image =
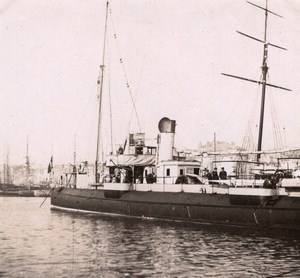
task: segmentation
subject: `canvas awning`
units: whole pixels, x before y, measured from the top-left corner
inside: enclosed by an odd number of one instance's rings
[[[129,166],[154,166],[156,163],[156,159],[155,155],[150,155],[146,154],[148,155],[120,155],[112,157],[106,162],[106,166],[118,166],[122,167]]]

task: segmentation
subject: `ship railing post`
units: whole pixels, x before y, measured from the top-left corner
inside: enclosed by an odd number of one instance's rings
[[[163,185],[165,182],[165,175],[164,177],[165,169],[165,165],[163,165]]]

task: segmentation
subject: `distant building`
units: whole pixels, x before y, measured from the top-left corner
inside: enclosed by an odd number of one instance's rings
[[[199,143],[198,148],[198,152],[200,153],[204,152],[223,151],[237,151],[241,149],[242,148],[238,146],[233,142],[230,143],[222,141],[218,141],[214,142],[215,141],[210,141],[203,145],[201,144],[203,143]]]

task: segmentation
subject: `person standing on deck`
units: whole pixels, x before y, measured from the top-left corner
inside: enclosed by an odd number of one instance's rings
[[[219,176],[221,180],[226,180],[227,178],[227,173],[224,169],[224,167],[221,167],[221,172],[220,170]]]
[[[212,180],[219,180],[219,176],[217,170],[217,168],[213,168],[215,169],[212,171]]]
[[[206,167],[204,170],[204,176],[209,180],[213,179],[212,178],[212,175]]]

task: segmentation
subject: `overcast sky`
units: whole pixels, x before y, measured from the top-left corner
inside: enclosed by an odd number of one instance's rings
[[[263,40],[264,12],[242,0],[114,0],[110,2],[111,11],[108,23],[107,57],[105,61],[104,106],[104,134],[109,138],[108,101],[108,87],[111,91],[114,144],[123,144],[127,134],[138,130],[124,70],[134,99],[142,130],[148,138],[155,138],[158,132],[157,123],[164,116],[177,121],[175,144],[180,147],[197,148],[198,144],[213,140],[215,131],[218,140],[232,142],[241,145],[248,121],[257,117],[260,104],[260,88],[255,84],[223,76],[223,72],[259,80],[261,71],[263,44],[239,35],[237,30]],[[97,80],[102,59],[105,0],[0,0],[0,120],[0,157],[4,156],[5,149],[10,148],[10,163],[25,163],[26,138],[29,137],[29,153],[32,162],[47,164],[52,153],[55,162],[72,163],[74,139],[76,133],[76,147],[78,160],[94,161],[95,156],[97,106]],[[288,92],[276,89],[267,89],[265,136],[263,147],[270,150],[273,146],[270,111],[271,107],[278,120],[287,146],[300,146],[300,0],[271,0],[268,8],[284,18],[269,15],[268,30],[268,42],[288,48],[288,52],[269,47],[269,83],[289,88],[294,91]],[[265,6],[265,0],[252,0],[255,4]]]

